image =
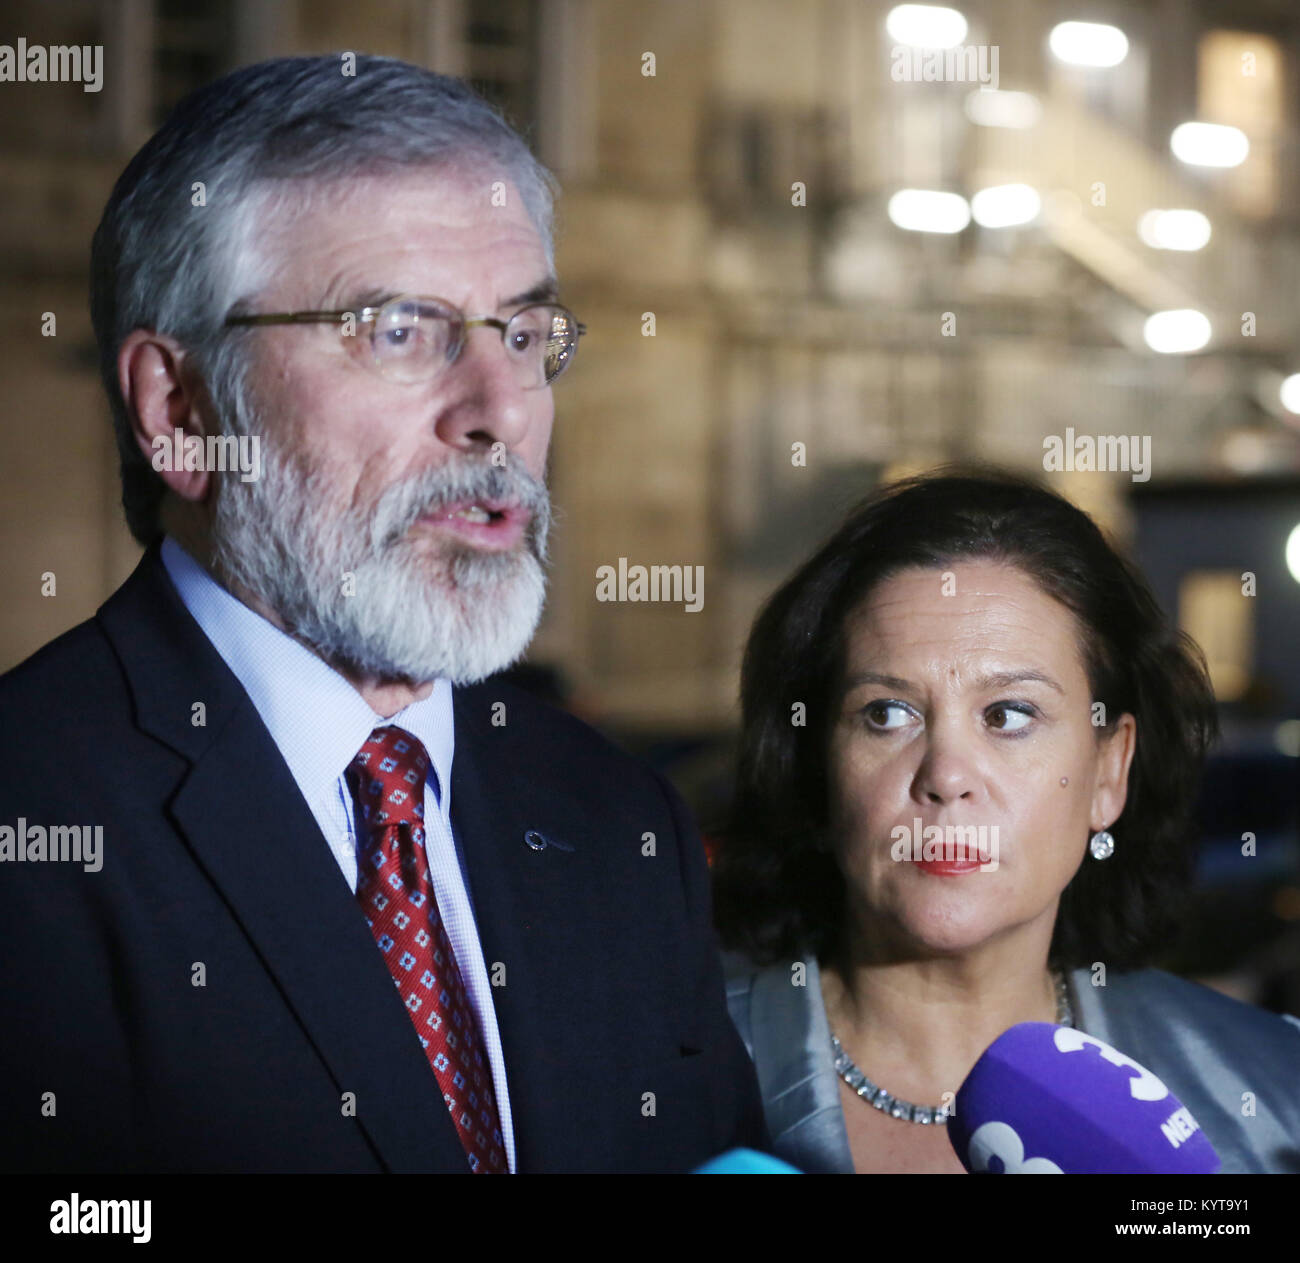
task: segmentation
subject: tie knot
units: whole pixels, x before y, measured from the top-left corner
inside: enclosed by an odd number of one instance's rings
[[[347,769],[364,828],[371,834],[402,823],[422,832],[424,813],[424,786],[430,760],[422,742],[412,734],[396,726],[384,726],[374,730]]]

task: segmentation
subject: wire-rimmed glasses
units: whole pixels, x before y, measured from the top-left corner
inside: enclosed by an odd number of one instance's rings
[[[587,330],[566,307],[552,303],[535,303],[522,308],[505,321],[492,317],[469,318],[446,299],[403,294],[378,305],[351,311],[316,311],[235,315],[226,317],[226,326],[262,326],[282,324],[337,324],[358,353],[387,378],[404,382],[427,381],[458,359],[470,329],[484,325],[498,330],[522,388],[531,389],[550,385],[566,368],[577,352],[578,340]],[[359,328],[368,327],[368,338]]]

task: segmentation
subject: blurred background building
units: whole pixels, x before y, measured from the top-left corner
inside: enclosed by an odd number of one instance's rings
[[[1170,961],[1265,1002],[1300,1011],[1300,375],[1300,10],[1286,0],[974,0],[948,8],[843,0],[348,0],[56,0],[4,4],[0,42],[103,45],[104,87],[0,82],[0,383],[4,440],[0,462],[0,669],[93,612],[139,555],[122,522],[112,435],[96,373],[86,305],[88,241],[116,174],[181,95],[233,66],[272,55],[347,50],[392,54],[470,79],[523,130],[561,181],[559,260],[564,297],[591,329],[577,365],[558,387],[551,485],[560,510],[550,608],[529,667],[532,681],[670,768],[706,818],[723,806],[740,650],[757,605],[851,503],[884,478],[964,458],[1045,474],[1045,441],[1124,436],[1143,469],[1047,469],[1045,477],[1129,543],[1167,606],[1208,651],[1227,735],[1208,780],[1199,918]],[[597,600],[597,569],[628,564],[703,566],[703,608]]]

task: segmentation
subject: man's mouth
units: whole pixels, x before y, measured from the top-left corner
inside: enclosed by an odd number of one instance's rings
[[[504,515],[503,511],[487,508],[477,504],[453,510],[450,515],[470,522],[485,523],[501,520]]]
[[[530,515],[523,507],[516,503],[483,499],[457,502],[431,511],[421,516],[420,522],[435,525],[481,547],[492,550],[504,550],[516,547],[521,540]]]

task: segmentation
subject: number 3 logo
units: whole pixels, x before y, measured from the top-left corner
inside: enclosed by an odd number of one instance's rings
[[[1025,1159],[1022,1139],[1009,1124],[992,1120],[980,1126],[971,1137],[968,1149],[970,1168],[973,1173],[990,1173],[990,1159],[995,1157],[1001,1161],[1003,1174],[1063,1174],[1062,1169],[1049,1159],[1042,1157]]]
[[[1150,1102],[1158,1101],[1168,1096],[1168,1089],[1156,1075],[1137,1062],[1100,1040],[1074,1028],[1058,1027],[1053,1035],[1056,1048],[1063,1052],[1080,1051],[1087,1043],[1098,1048],[1103,1059],[1118,1067],[1127,1067],[1138,1072],[1136,1077],[1130,1077],[1128,1083],[1132,1099]]]

